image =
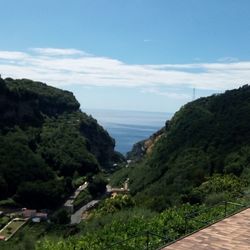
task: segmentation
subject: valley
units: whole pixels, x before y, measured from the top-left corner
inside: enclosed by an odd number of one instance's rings
[[[91,250],[108,249],[126,250],[131,249],[156,249],[204,226],[236,212],[250,204],[250,129],[250,87],[246,85],[224,93],[198,99],[186,104],[170,119],[165,121],[164,127],[154,132],[148,138],[136,143],[126,157],[115,151],[115,141],[101,125],[92,117],[82,112],[78,102],[72,93],[51,87],[46,84],[25,79],[17,80],[8,78],[0,80],[0,171],[0,184],[1,192],[0,209],[4,212],[1,216],[1,229],[11,220],[11,214],[17,219],[25,218],[24,211],[30,212],[26,222],[8,241],[5,236],[0,243],[1,249],[19,249],[54,250],[87,249]],[[34,220],[42,212],[49,216],[44,220]],[[20,213],[13,214],[14,209]]]

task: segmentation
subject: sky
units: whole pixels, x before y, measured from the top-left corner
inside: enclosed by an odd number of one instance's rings
[[[0,0],[1,11],[0,18],[0,73],[2,77],[25,78],[44,82],[53,86],[73,91],[80,103],[82,109],[106,109],[175,112],[183,105],[193,99],[193,91],[195,87],[196,98],[222,92],[228,89],[237,88],[250,82],[250,0],[112,0]]]

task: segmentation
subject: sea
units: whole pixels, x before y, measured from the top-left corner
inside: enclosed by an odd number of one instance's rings
[[[157,131],[165,125],[165,122],[171,118],[173,114],[169,113],[159,112],[131,111],[121,110],[115,110],[93,109],[84,109],[83,111],[90,115],[97,120],[100,125],[102,125],[115,140],[116,142],[115,150],[125,155],[131,150],[133,145],[137,142],[145,139]]]

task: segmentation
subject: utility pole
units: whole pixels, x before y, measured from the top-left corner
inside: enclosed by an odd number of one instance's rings
[[[194,101],[196,98],[196,90],[197,89],[193,88],[193,95],[192,100]]]

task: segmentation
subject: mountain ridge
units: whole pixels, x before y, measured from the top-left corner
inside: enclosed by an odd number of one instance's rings
[[[114,162],[121,160],[121,156],[114,151],[115,143],[114,139],[110,137],[107,131],[98,124],[96,120],[80,111],[80,105],[71,92],[62,90],[52,87],[40,82],[36,82],[26,79],[20,79],[14,80],[10,78],[0,79],[0,186],[1,192],[0,197],[2,200],[10,198],[13,200],[13,204],[38,208],[48,208],[57,206],[72,192],[76,178],[89,175],[92,176],[97,174],[104,170],[108,170],[112,167]]]
[[[127,178],[130,178],[130,186],[131,192],[137,199],[138,204],[146,205],[154,210],[157,203],[160,210],[170,206],[176,205],[186,202],[201,201],[204,197],[198,197],[197,192],[194,190],[207,180],[217,174],[223,175],[230,174],[237,176],[243,179],[249,179],[250,163],[250,132],[249,128],[250,120],[250,86],[245,85],[238,89],[226,91],[225,93],[202,98],[198,99],[183,106],[166,125],[164,132],[161,137],[155,144],[150,154],[144,154],[142,158],[135,164],[131,163],[129,168],[122,169],[114,175],[113,182],[117,184]]]

